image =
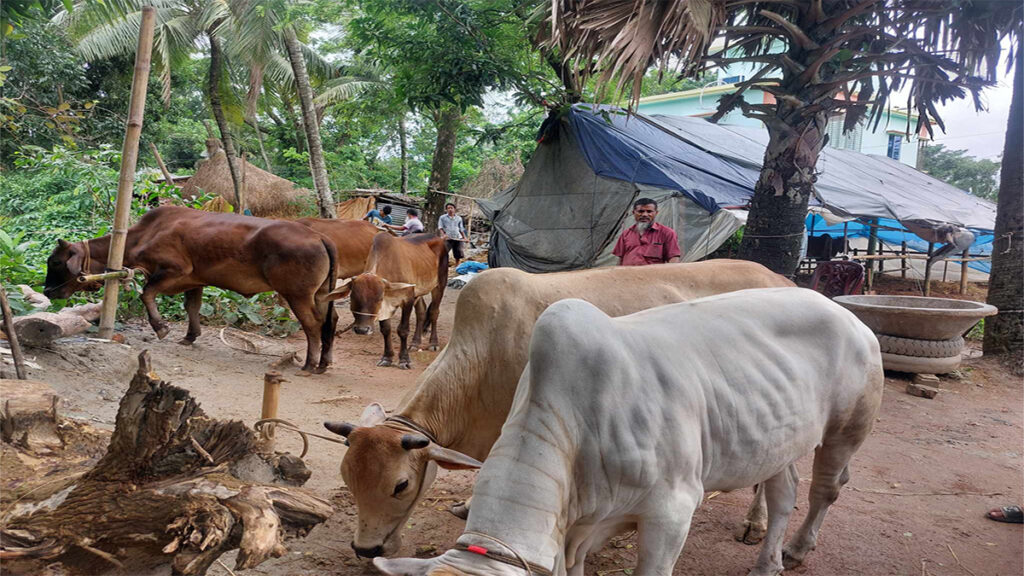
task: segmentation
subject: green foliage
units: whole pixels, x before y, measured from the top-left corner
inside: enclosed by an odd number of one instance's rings
[[[969,330],[965,337],[968,340],[980,341],[983,340],[984,334],[985,319],[983,318]]]
[[[968,156],[966,150],[948,150],[941,144],[921,148],[923,171],[934,177],[980,197],[995,201],[998,195],[999,182],[997,177],[1000,169],[1000,162]]]
[[[37,267],[32,265],[28,258],[28,250],[34,243],[30,241],[23,241],[25,232],[16,233],[12,236],[0,228],[0,282],[6,286],[10,286],[18,284],[31,283],[40,275]]]

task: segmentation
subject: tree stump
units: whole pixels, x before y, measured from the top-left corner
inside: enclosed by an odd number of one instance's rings
[[[11,572],[38,572],[42,562],[59,561],[72,573],[97,574],[116,569],[125,573],[144,574],[171,565],[173,574],[201,575],[224,553],[239,547],[236,569],[252,568],[268,558],[284,555],[283,534],[304,535],[334,512],[329,503],[295,487],[309,478],[309,470],[294,456],[267,453],[254,431],[239,422],[209,419],[188,392],[161,381],[152,372],[147,350],[140,355],[138,371],[121,403],[107,452],[93,468],[66,490],[38,504],[34,513],[7,519],[0,536],[0,557]]]

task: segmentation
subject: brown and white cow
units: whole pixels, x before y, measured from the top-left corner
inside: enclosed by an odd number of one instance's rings
[[[215,286],[249,296],[262,292],[275,291],[285,298],[302,327],[307,339],[307,354],[303,371],[321,373],[329,366],[337,316],[327,296],[334,284],[336,252],[333,242],[299,223],[231,214],[207,212],[183,207],[165,206],[149,211],[127,231],[123,266],[143,270],[147,280],[141,296],[152,327],[159,338],[165,337],[170,329],[159,313],[155,299],[158,294],[177,294],[183,292],[190,325],[182,344],[191,344],[200,334],[199,311],[204,286]],[[51,298],[66,298],[77,291],[97,291],[101,286],[99,282],[81,283],[78,278],[83,274],[102,273],[106,267],[111,239],[109,235],[74,243],[61,240],[48,259],[44,293]]]
[[[438,350],[437,318],[448,275],[448,254],[444,238],[432,235],[418,234],[397,238],[387,234],[379,234],[374,237],[373,244],[364,273],[339,282],[339,286],[328,298],[337,299],[350,296],[350,308],[355,318],[354,331],[360,334],[370,333],[374,319],[378,321],[384,341],[384,352],[377,366],[391,366],[394,356],[391,341],[391,318],[401,309],[401,318],[397,332],[400,340],[399,367],[406,370],[411,367],[408,342],[409,323],[413,308],[417,309],[417,320],[411,347],[416,348],[420,346],[423,331],[428,324],[431,329],[430,350]],[[423,296],[431,295],[430,307],[425,309]]]
[[[508,415],[519,379],[527,362],[529,340],[538,316],[552,303],[567,298],[583,298],[613,318],[657,306],[748,288],[794,286],[790,281],[756,263],[731,260],[714,260],[706,262],[635,267],[620,267],[536,275],[505,268],[486,271],[463,289],[457,303],[453,333],[447,346],[418,379],[414,390],[410,392],[390,419],[378,404],[368,406],[359,424],[326,423],[327,428],[348,437],[349,447],[341,463],[341,473],[357,504],[359,521],[352,547],[362,556],[392,555],[400,547],[402,526],[435,477],[437,466],[453,469],[470,468],[487,457]],[[432,440],[423,446],[421,438]]]

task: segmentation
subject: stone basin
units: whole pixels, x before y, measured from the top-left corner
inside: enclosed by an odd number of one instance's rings
[[[875,295],[851,295],[834,297],[834,301],[848,309],[876,333],[907,338],[926,340],[949,340],[960,336],[984,317],[994,315],[998,312],[996,307],[983,303],[971,301],[930,297]]]

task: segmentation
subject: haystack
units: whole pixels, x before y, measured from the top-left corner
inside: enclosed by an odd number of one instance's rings
[[[298,187],[290,181],[279,177],[248,162],[242,162],[240,158],[238,162],[241,169],[246,205],[254,216],[292,218],[307,215],[316,204],[315,195],[309,190]],[[222,197],[230,203],[234,203],[234,189],[226,156],[218,139],[206,139],[208,158],[200,163],[196,172],[185,184],[180,191],[183,197],[194,197],[199,195],[201,191]]]

